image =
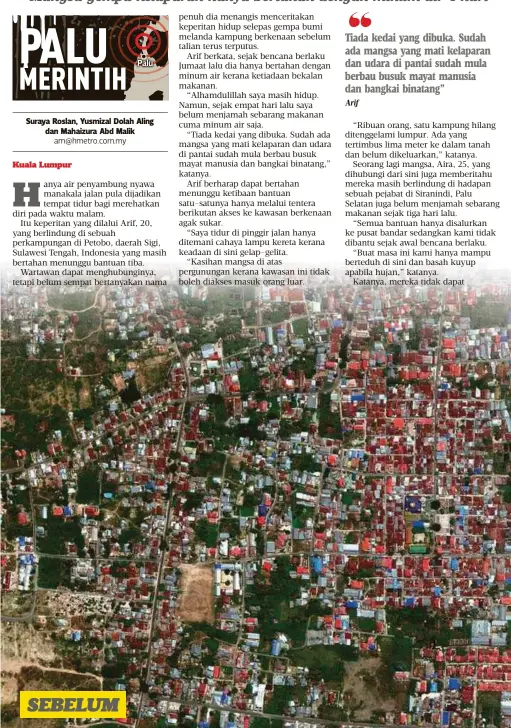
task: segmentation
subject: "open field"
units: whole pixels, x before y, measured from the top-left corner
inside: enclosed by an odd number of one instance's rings
[[[172,358],[172,352],[164,354],[141,358],[136,363],[136,375],[138,387],[142,393],[150,392],[166,388],[168,381],[168,371]]]
[[[393,711],[401,707],[402,697],[397,690],[395,696],[391,696],[388,691],[381,683],[379,678],[382,668],[382,660],[378,657],[368,657],[355,662],[348,662],[344,663],[345,672],[344,677],[344,696],[345,708],[355,711],[355,720],[360,721],[370,721],[374,711]],[[403,686],[403,692],[407,688]]]
[[[177,614],[184,622],[204,622],[212,624],[214,620],[213,588],[214,572],[210,565],[196,564],[198,565],[182,565],[180,584],[181,593],[178,601]]]
[[[19,690],[96,690],[101,689],[100,679],[87,675],[53,669],[42,669],[32,666],[23,666],[18,673],[9,673],[4,670],[2,674],[2,698],[1,713],[2,725],[7,725],[11,728],[19,728],[29,725],[29,721],[19,719]],[[65,721],[54,719],[42,720],[37,718],[37,725],[43,728],[56,728],[65,725]]]
[[[4,617],[19,617],[29,613],[34,599],[33,593],[20,592],[16,590],[17,591],[2,592],[0,606],[0,611]]]
[[[35,665],[41,668],[55,666],[55,662],[58,658],[51,638],[42,631],[37,630],[29,623],[9,623],[2,624],[2,672],[18,674],[23,667]]]
[[[2,699],[1,711],[2,725],[8,725],[13,728],[20,728],[25,723],[18,718],[19,706],[19,690],[71,690],[101,690],[101,679],[89,674],[81,674],[74,671],[64,669],[60,666],[62,661],[55,651],[55,646],[49,635],[27,623],[4,623],[2,629],[2,670],[1,677]],[[44,724],[43,728],[55,728],[62,725],[62,721],[52,720],[38,720],[38,725]]]

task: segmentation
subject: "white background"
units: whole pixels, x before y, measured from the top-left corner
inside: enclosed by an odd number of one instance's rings
[[[177,50],[178,34],[177,20],[180,14],[234,13],[312,13],[332,37],[332,42],[288,45],[260,44],[263,52],[323,52],[332,66],[321,82],[294,82],[270,87],[268,82],[230,82],[223,90],[298,90],[319,92],[318,106],[325,114],[324,121],[283,123],[287,129],[329,131],[333,145],[327,170],[312,171],[252,170],[253,178],[298,179],[302,184],[300,197],[316,199],[318,207],[333,209],[333,217],[322,220],[296,218],[283,225],[316,229],[318,237],[326,240],[327,247],[306,252],[287,259],[286,264],[308,260],[310,264],[341,265],[344,258],[344,229],[354,227],[343,215],[345,159],[344,136],[348,130],[354,130],[353,121],[457,121],[497,122],[498,130],[485,135],[492,143],[492,149],[481,157],[492,161],[493,188],[487,195],[489,199],[501,199],[503,209],[499,212],[464,212],[465,217],[482,217],[498,230],[498,239],[493,244],[493,259],[486,267],[502,272],[508,265],[507,201],[509,190],[509,40],[511,15],[508,0],[413,2],[371,2],[343,4],[336,2],[260,2],[252,0],[234,5],[226,2],[175,2],[164,6],[157,2],[106,4],[32,2],[28,0],[4,1],[0,7],[8,40],[6,46],[11,48],[11,15],[26,13],[111,14],[164,13],[170,15],[170,100],[166,102],[12,102],[10,63],[5,63],[2,78],[2,142],[3,226],[8,231],[1,250],[3,268],[9,267],[11,244],[13,181],[41,181],[45,179],[108,180],[152,180],[165,192],[160,211],[151,213],[155,232],[168,251],[168,264],[177,259],[177,241],[184,235],[177,223],[177,141],[188,138],[178,131],[177,102],[185,98],[176,92],[175,70],[178,60],[186,60],[184,53]],[[345,80],[346,43],[345,33],[356,32],[348,26],[348,17],[360,8],[371,16],[373,25],[364,32],[410,34],[432,32],[436,34],[485,33],[492,53],[486,69],[476,69],[478,82],[449,83],[439,95],[361,95],[358,108],[346,107]],[[132,112],[168,111],[167,115],[157,115],[155,128],[141,131],[134,141],[129,138],[126,147],[62,147],[53,155],[15,153],[11,150],[51,148],[51,137],[45,139],[40,129],[27,131],[23,114],[13,112],[45,112],[56,115],[75,110],[128,116]],[[12,169],[13,160],[28,161],[72,161],[72,170],[46,171]],[[151,148],[169,150],[166,154],[126,154],[122,150],[148,148],[149,133]],[[69,154],[69,149],[109,150],[109,153]],[[221,176],[225,179],[240,179],[240,170],[229,170]],[[265,127],[282,129],[283,122]]]

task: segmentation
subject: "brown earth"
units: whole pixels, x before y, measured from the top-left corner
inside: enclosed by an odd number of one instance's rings
[[[372,656],[353,663],[349,662],[344,663],[346,671],[343,686],[345,707],[356,711],[355,721],[369,721],[374,711],[394,711],[400,703],[398,699],[389,695],[387,691],[383,690],[378,679],[378,672],[381,667],[381,659]]]
[[[100,679],[94,676],[86,675],[63,670],[41,669],[32,665],[22,667],[17,674],[7,673],[2,674],[2,693],[1,712],[2,724],[11,728],[21,728],[29,725],[28,721],[19,718],[19,690],[94,690],[102,689]],[[37,719],[37,725],[41,728],[55,728],[64,726],[62,720],[47,720]]]
[[[214,600],[213,591],[214,571],[211,566],[203,564],[181,565],[180,592],[176,613],[185,622],[207,622],[212,624],[214,620]]]
[[[49,636],[45,636],[44,632],[35,630],[30,623],[11,623],[3,623],[2,630],[2,672],[18,674],[24,666],[37,665],[43,667],[52,665],[57,657],[52,640]]]
[[[3,592],[1,599],[1,612],[4,617],[19,617],[29,613],[33,602],[33,594],[16,591],[11,591],[7,592]]]
[[[3,674],[0,679],[1,687],[2,704],[8,704],[14,702],[18,699],[18,683],[16,679],[13,675],[7,674]]]
[[[103,679],[90,673],[79,673],[74,670],[65,669],[62,658],[55,649],[55,644],[49,633],[41,629],[35,629],[31,623],[4,623],[2,627],[1,663],[3,678],[13,677],[19,681],[24,674],[26,679],[48,680],[53,682],[56,678],[64,681],[76,679],[80,681],[92,680],[96,684]]]
[[[172,358],[171,351],[166,353],[150,357],[137,361],[136,368],[137,383],[141,392],[145,393],[164,388],[167,382],[167,373]]]
[[[54,649],[54,645],[50,637],[41,630],[36,630],[30,623],[4,623],[2,629],[2,671],[0,676],[1,688],[1,723],[12,728],[20,728],[27,723],[19,718],[19,690],[49,690],[54,689],[95,690],[102,689],[102,678],[89,673],[79,673],[56,666],[61,662]],[[40,728],[55,728],[62,725],[62,721],[37,719],[37,723]]]

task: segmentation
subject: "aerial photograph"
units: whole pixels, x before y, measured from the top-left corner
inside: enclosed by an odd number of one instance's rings
[[[2,293],[1,525],[2,723],[7,728],[31,727],[19,714],[19,691],[125,691],[127,716],[116,720],[37,718],[40,728],[129,725],[135,728],[371,728],[408,725],[471,728],[511,728],[511,393],[510,384],[511,284],[498,282],[452,288],[355,286],[330,281],[313,286],[289,287],[119,286],[20,289],[7,284]]]

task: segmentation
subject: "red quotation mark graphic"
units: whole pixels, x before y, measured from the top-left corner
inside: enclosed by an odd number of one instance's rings
[[[349,21],[349,25],[354,28],[360,25],[365,28],[371,26],[372,21],[365,13],[360,19],[356,17],[357,13],[350,15]]]

